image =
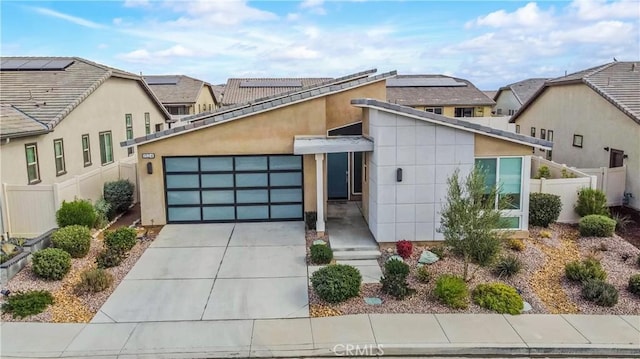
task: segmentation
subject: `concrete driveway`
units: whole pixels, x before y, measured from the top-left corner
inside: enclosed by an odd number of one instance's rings
[[[303,222],[271,222],[267,223],[247,223],[168,225],[163,228],[154,242],[146,251],[91,321],[96,323],[236,319],[258,319],[308,317],[307,267],[305,261],[305,235]]]

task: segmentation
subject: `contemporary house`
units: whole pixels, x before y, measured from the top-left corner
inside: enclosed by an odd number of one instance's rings
[[[531,78],[501,87],[492,98],[496,101],[495,110],[497,116],[512,116],[543,86],[545,81],[550,80],[546,78]]]
[[[374,75],[375,69],[351,75],[196,117],[188,124],[120,143],[125,147],[138,147],[142,224],[299,220],[315,218],[317,231],[324,232],[327,207],[332,199],[362,201],[362,213],[377,242],[393,242],[399,240],[438,240],[443,238],[438,231],[441,205],[447,190],[446,179],[458,168],[463,176],[479,163],[488,171],[488,182],[502,183],[503,195],[511,198],[510,207],[503,211],[511,229],[527,230],[529,172],[532,147],[550,149],[550,142],[505,131],[501,131],[470,122],[386,102],[387,82],[395,77],[395,72]]]
[[[511,119],[523,133],[553,142],[553,153],[546,152],[554,161],[580,168],[611,167],[627,166],[625,197],[629,206],[640,210],[640,62],[635,62],[612,62],[547,81]]]
[[[467,80],[443,75],[400,75],[387,81],[387,98],[388,102],[418,109],[449,117],[488,117],[492,115],[492,109],[495,104],[493,100]]]
[[[253,102],[259,99],[274,96],[279,94],[296,90],[300,90],[307,87],[320,84],[331,80],[331,78],[230,78],[225,85],[222,100],[222,105],[227,106]]]
[[[121,161],[135,162],[134,149],[120,148],[117,143],[164,129],[170,116],[140,76],[75,57],[3,57],[0,66],[0,153],[2,190],[0,194],[2,213],[2,232],[14,235],[37,235],[55,226],[55,210],[63,199],[73,200],[74,196],[96,200],[101,195],[103,182],[119,178],[118,166]]]
[[[143,77],[145,81],[175,120],[185,116],[214,111],[220,106],[219,90],[215,90],[213,86],[207,82],[183,75],[147,75]]]

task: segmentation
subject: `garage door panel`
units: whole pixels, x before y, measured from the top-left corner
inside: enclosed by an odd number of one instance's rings
[[[270,189],[271,197],[271,202],[302,202],[302,188],[287,188],[285,189]]]
[[[260,220],[269,219],[269,206],[265,205],[260,206],[238,206],[236,210],[237,212],[237,220]]]
[[[174,158],[167,158],[165,162],[165,170],[168,172],[193,172],[198,171],[198,158],[180,157]]]
[[[233,157],[205,157],[200,159],[200,170],[203,171],[229,171],[229,172],[233,171]]]
[[[301,170],[302,166],[301,157],[279,156],[277,157],[269,157],[269,166],[270,170]]]
[[[202,188],[234,188],[234,181],[233,174],[202,174],[201,177]]]
[[[217,191],[202,191],[202,204],[234,204],[234,190],[219,190]]]
[[[200,207],[168,207],[168,217],[173,221],[201,221],[200,212]]]
[[[271,205],[271,218],[291,218],[297,216],[302,210],[302,205],[297,204],[295,205]]]
[[[237,203],[264,203],[269,201],[269,195],[268,190],[264,189],[265,190],[236,190],[236,199]]]
[[[286,172],[282,173],[270,173],[270,185],[275,187],[280,186],[300,186],[302,181],[302,176],[300,172]]]
[[[219,206],[214,207],[203,207],[203,221],[233,221],[235,218],[235,206],[225,206],[223,207]]]
[[[200,191],[167,191],[167,203],[170,205],[178,205],[191,204],[200,205]]]
[[[257,173],[255,174],[236,174],[236,187],[264,187],[268,186],[268,181],[266,173]]]
[[[199,180],[198,175],[167,175],[166,181],[168,189],[187,188],[199,188]]]
[[[265,171],[268,169],[267,164],[267,158],[263,156],[250,156],[246,157],[236,157],[235,162],[235,171]]]

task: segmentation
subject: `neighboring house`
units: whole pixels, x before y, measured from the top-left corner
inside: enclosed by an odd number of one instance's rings
[[[173,117],[175,119],[179,119],[185,116],[214,111],[220,107],[220,99],[219,95],[221,91],[207,82],[182,75],[145,75],[144,79],[148,85]]]
[[[491,116],[495,102],[484,93],[477,88],[468,80],[442,75],[400,75],[387,81],[387,100],[391,103],[402,105],[429,112],[450,117],[486,117]]]
[[[547,156],[555,161],[579,168],[614,167],[627,166],[626,193],[630,194],[629,205],[636,209],[640,209],[640,62],[613,62],[547,81],[515,115],[511,120],[524,133],[553,142],[553,153],[547,152]]]
[[[255,101],[259,99],[273,96],[292,91],[296,91],[323,83],[331,80],[331,78],[229,78],[223,90],[222,105],[227,106],[241,104]]]
[[[70,187],[73,193],[91,193],[94,201],[102,192],[101,170],[115,168],[115,178],[118,179],[118,161],[129,158],[134,161],[133,150],[117,147],[118,142],[165,129],[165,122],[171,118],[140,76],[75,57],[2,57],[0,68],[0,96],[1,182],[5,188],[0,194],[2,213],[2,231],[17,234],[39,234],[55,226],[54,212],[60,201],[52,187],[77,180],[78,176],[89,176],[86,182],[80,181],[76,187]],[[37,194],[48,195],[46,203]],[[51,208],[45,209],[51,201]]]
[[[498,116],[511,116],[515,114],[544,84],[549,79],[545,78],[531,78],[508,85],[500,88],[492,98],[496,101],[495,110],[495,114]]]
[[[395,71],[374,76],[372,70],[337,79],[299,91],[277,95],[251,104],[236,106],[195,117],[189,124],[121,143],[125,147],[137,146],[138,150],[142,224],[302,220],[315,218],[318,232],[324,232],[328,200],[361,200],[364,216],[377,242],[393,242],[399,240],[439,240],[443,238],[439,232],[440,210],[447,191],[447,178],[458,168],[464,177],[479,162],[489,171],[488,181],[501,183],[504,191],[512,200],[504,214],[509,220],[508,228],[523,230],[528,228],[528,208],[531,147],[550,149],[549,142],[386,102],[386,82],[395,77]]]

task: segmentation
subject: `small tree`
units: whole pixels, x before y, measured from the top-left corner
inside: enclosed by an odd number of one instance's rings
[[[502,220],[500,211],[496,209],[496,198],[498,198],[498,208],[505,208],[506,198],[498,196],[499,190],[495,185],[488,189],[485,184],[482,169],[476,168],[467,177],[464,183],[460,183],[457,169],[448,180],[448,189],[447,200],[442,209],[441,228],[447,245],[451,247],[452,251],[462,257],[464,265],[463,276],[464,280],[468,281],[472,278],[478,268],[490,265],[500,252],[501,244],[506,232],[498,231]],[[470,263],[474,263],[478,266],[469,274]]]

